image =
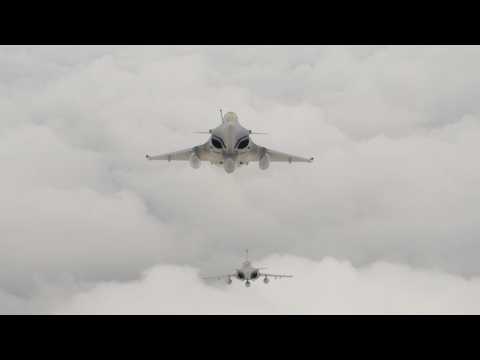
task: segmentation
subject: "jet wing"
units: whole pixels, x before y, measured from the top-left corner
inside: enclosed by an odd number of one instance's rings
[[[270,277],[275,279],[280,278],[291,278],[294,276],[292,275],[275,274],[264,273],[260,273],[259,276],[265,276]]]
[[[202,144],[194,147],[178,151],[152,156],[146,155],[147,160],[154,160],[177,161],[188,161],[193,153],[197,155],[200,160],[207,161],[211,160],[209,155],[210,153],[206,144]]]
[[[266,153],[270,156],[270,161],[283,162],[311,162],[313,161],[313,157],[309,158],[306,158],[298,156],[280,152],[266,148],[264,148]]]
[[[250,151],[245,154],[245,159],[248,163],[248,161],[259,161],[264,154],[269,154],[270,161],[279,162],[312,162],[314,157],[308,158],[302,157],[273,150],[265,147],[256,145],[257,144],[252,144]]]
[[[229,274],[225,275],[221,275],[205,277],[202,277],[202,279],[209,280],[221,280],[233,277],[236,277],[236,274]]]

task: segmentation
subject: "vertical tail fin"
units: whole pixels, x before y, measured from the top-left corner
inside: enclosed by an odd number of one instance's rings
[[[222,109],[220,109],[221,120],[222,124],[224,121]]]

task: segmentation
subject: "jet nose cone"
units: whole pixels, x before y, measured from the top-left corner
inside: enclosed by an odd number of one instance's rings
[[[229,158],[228,158],[224,160],[224,168],[227,173],[232,173],[235,169],[235,163],[233,159]]]

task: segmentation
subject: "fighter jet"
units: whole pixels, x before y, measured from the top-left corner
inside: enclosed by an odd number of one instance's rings
[[[292,278],[292,275],[284,275],[267,273],[260,271],[266,268],[259,268],[253,267],[251,263],[248,258],[248,250],[246,250],[246,261],[244,261],[240,269],[235,270],[235,273],[228,274],[215,276],[203,277],[205,279],[225,280],[227,284],[231,285],[233,277],[241,281],[245,281],[245,286],[250,287],[252,281],[254,281],[262,277],[265,284],[268,284],[270,278],[278,279],[279,278]]]
[[[314,157],[306,158],[275,151],[262,146],[256,145],[251,139],[250,135],[255,134],[261,134],[245,128],[239,123],[237,115],[232,112],[227,112],[224,116],[220,109],[221,124],[217,127],[206,132],[197,132],[211,135],[206,143],[183,150],[155,156],[146,155],[147,160],[185,161],[189,161],[192,168],[197,169],[200,167],[202,161],[207,161],[213,164],[224,168],[227,173],[233,173],[236,168],[257,161],[260,169],[265,170],[269,167],[270,162],[312,162]]]

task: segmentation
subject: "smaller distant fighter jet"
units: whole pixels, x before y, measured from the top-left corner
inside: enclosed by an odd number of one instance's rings
[[[283,275],[277,274],[265,273],[259,270],[262,270],[266,268],[259,268],[253,267],[251,263],[248,259],[248,250],[246,250],[246,261],[242,265],[240,269],[235,270],[235,273],[228,274],[215,276],[203,277],[205,279],[225,280],[226,283],[230,285],[232,282],[232,278],[235,278],[241,281],[244,281],[246,287],[250,287],[251,282],[263,277],[263,280],[265,284],[269,283],[270,278],[276,279],[281,278],[292,278],[292,275]]]

